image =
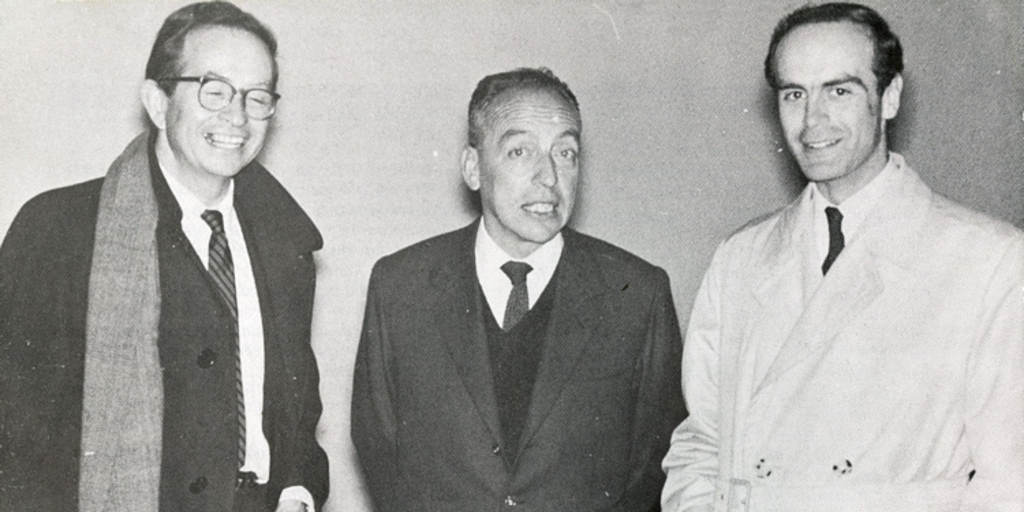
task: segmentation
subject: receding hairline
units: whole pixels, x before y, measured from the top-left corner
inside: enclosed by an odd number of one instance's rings
[[[182,41],[181,52],[178,60],[178,64],[181,68],[178,72],[184,72],[185,65],[187,64],[187,53],[190,46],[194,45],[197,38],[202,35],[219,31],[224,31],[245,36],[258,43],[263,50],[265,56],[270,65],[272,77],[265,82],[271,86],[275,81],[275,77],[277,69],[276,57],[264,40],[256,34],[249,30],[243,28],[225,25],[212,24],[198,27],[188,32],[184,37]]]
[[[775,88],[780,90],[788,87],[779,75],[779,71],[778,67],[781,56],[787,48],[787,43],[793,35],[805,29],[809,29],[822,26],[833,25],[846,25],[852,27],[854,31],[862,36],[867,47],[870,53],[869,55],[868,70],[877,81],[877,77],[873,70],[873,65],[876,58],[876,50],[871,29],[863,24],[855,21],[847,20],[825,20],[802,24],[788,31],[779,41],[776,50],[773,55],[773,62],[772,64],[776,78]],[[861,85],[866,87],[862,80],[856,79]]]
[[[530,101],[529,97],[541,97],[552,100],[571,116],[570,118],[577,126],[575,132],[578,138],[582,128],[582,121],[580,112],[577,106],[556,91],[548,87],[530,85],[525,87],[510,88],[496,95],[484,106],[470,122],[476,124],[478,129],[482,132],[486,132],[493,124],[500,112],[515,103],[526,103]]]

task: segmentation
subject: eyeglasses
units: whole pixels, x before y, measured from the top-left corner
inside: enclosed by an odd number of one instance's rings
[[[280,99],[280,95],[265,89],[255,89],[241,90],[237,89],[224,79],[206,76],[184,76],[180,77],[166,77],[156,81],[161,82],[199,82],[198,98],[200,105],[204,108],[211,111],[219,111],[227,107],[233,100],[236,94],[241,94],[243,109],[248,117],[255,120],[266,120],[275,113],[277,99]]]

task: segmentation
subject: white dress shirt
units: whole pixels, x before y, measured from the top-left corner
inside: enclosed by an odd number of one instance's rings
[[[266,484],[270,477],[270,447],[263,431],[264,381],[264,335],[261,310],[251,263],[243,234],[234,207],[234,181],[229,181],[228,191],[215,204],[206,205],[172,176],[161,169],[170,189],[182,211],[181,227],[204,266],[208,268],[209,245],[212,229],[201,216],[205,210],[217,210],[222,214],[224,229],[232,256],[238,314],[239,341],[246,427],[245,462],[240,471],[255,473],[259,484]],[[303,486],[293,486],[283,490],[279,500],[293,499],[304,502],[310,511],[315,510],[312,495]]]
[[[490,236],[481,219],[475,242],[475,260],[477,277],[491,311],[499,325],[503,327],[506,305],[513,286],[510,279],[500,267],[510,260],[524,262],[530,265],[533,269],[527,274],[528,306],[533,307],[551,280],[559,261],[564,245],[562,234],[558,234],[525,258],[512,258]]]
[[[844,239],[844,247],[849,245],[855,238],[859,227],[872,211],[880,196],[890,187],[889,183],[897,177],[897,167],[890,156],[883,170],[861,189],[838,205],[833,204],[816,186],[812,188],[811,193],[814,212],[814,237],[819,263],[824,261],[828,253],[830,238],[825,208],[830,206],[838,208],[842,215],[841,228]]]

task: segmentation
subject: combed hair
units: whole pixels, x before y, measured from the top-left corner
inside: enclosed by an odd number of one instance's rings
[[[145,78],[159,81],[159,79],[178,76],[182,69],[181,57],[185,40],[188,34],[204,28],[221,27],[236,29],[251,33],[265,44],[273,62],[272,86],[276,86],[278,71],[276,59],[277,41],[269,29],[252,15],[225,1],[210,1],[190,4],[175,11],[165,20],[157,35],[146,66]],[[159,82],[160,87],[168,94],[173,93],[176,82]]]
[[[553,92],[569,103],[579,117],[579,107],[577,99],[566,83],[562,82],[549,68],[527,68],[523,67],[506,72],[489,75],[479,81],[472,95],[468,111],[468,142],[470,146],[479,149],[483,139],[484,116],[499,96],[508,91],[544,91]]]
[[[878,82],[878,93],[882,94],[895,76],[903,71],[903,52],[899,40],[882,17],[871,8],[856,3],[827,3],[819,5],[808,5],[795,10],[780,21],[773,32],[767,56],[764,63],[765,76],[771,87],[777,89],[779,85],[776,68],[776,54],[779,44],[786,35],[796,28],[804,25],[833,22],[849,22],[863,27],[873,42],[874,52],[872,68]]]

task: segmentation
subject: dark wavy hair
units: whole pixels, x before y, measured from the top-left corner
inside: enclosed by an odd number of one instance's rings
[[[556,94],[567,102],[579,117],[579,105],[577,99],[566,83],[562,82],[551,70],[543,67],[539,68],[528,68],[524,67],[501,73],[489,75],[479,81],[472,95],[468,111],[468,145],[479,149],[483,136],[484,117],[497,97],[508,91],[548,91]]]
[[[799,8],[782,19],[775,28],[764,64],[765,77],[772,88],[779,88],[779,83],[775,67],[777,50],[780,43],[787,34],[796,28],[804,25],[833,22],[850,22],[863,27],[873,43],[874,53],[872,68],[877,80],[879,94],[883,93],[895,76],[903,71],[903,51],[898,38],[890,29],[885,20],[875,11],[868,7],[853,3],[828,3],[819,5],[809,5]]]
[[[179,75],[183,64],[181,60],[184,43],[188,34],[204,28],[215,27],[223,27],[241,30],[251,33],[265,44],[273,62],[272,87],[276,85],[278,74],[276,58],[277,42],[271,31],[252,15],[225,1],[214,1],[194,3],[183,7],[172,13],[164,22],[157,35],[146,66],[145,78],[155,80]],[[173,92],[176,82],[159,82],[160,87],[169,95]]]

